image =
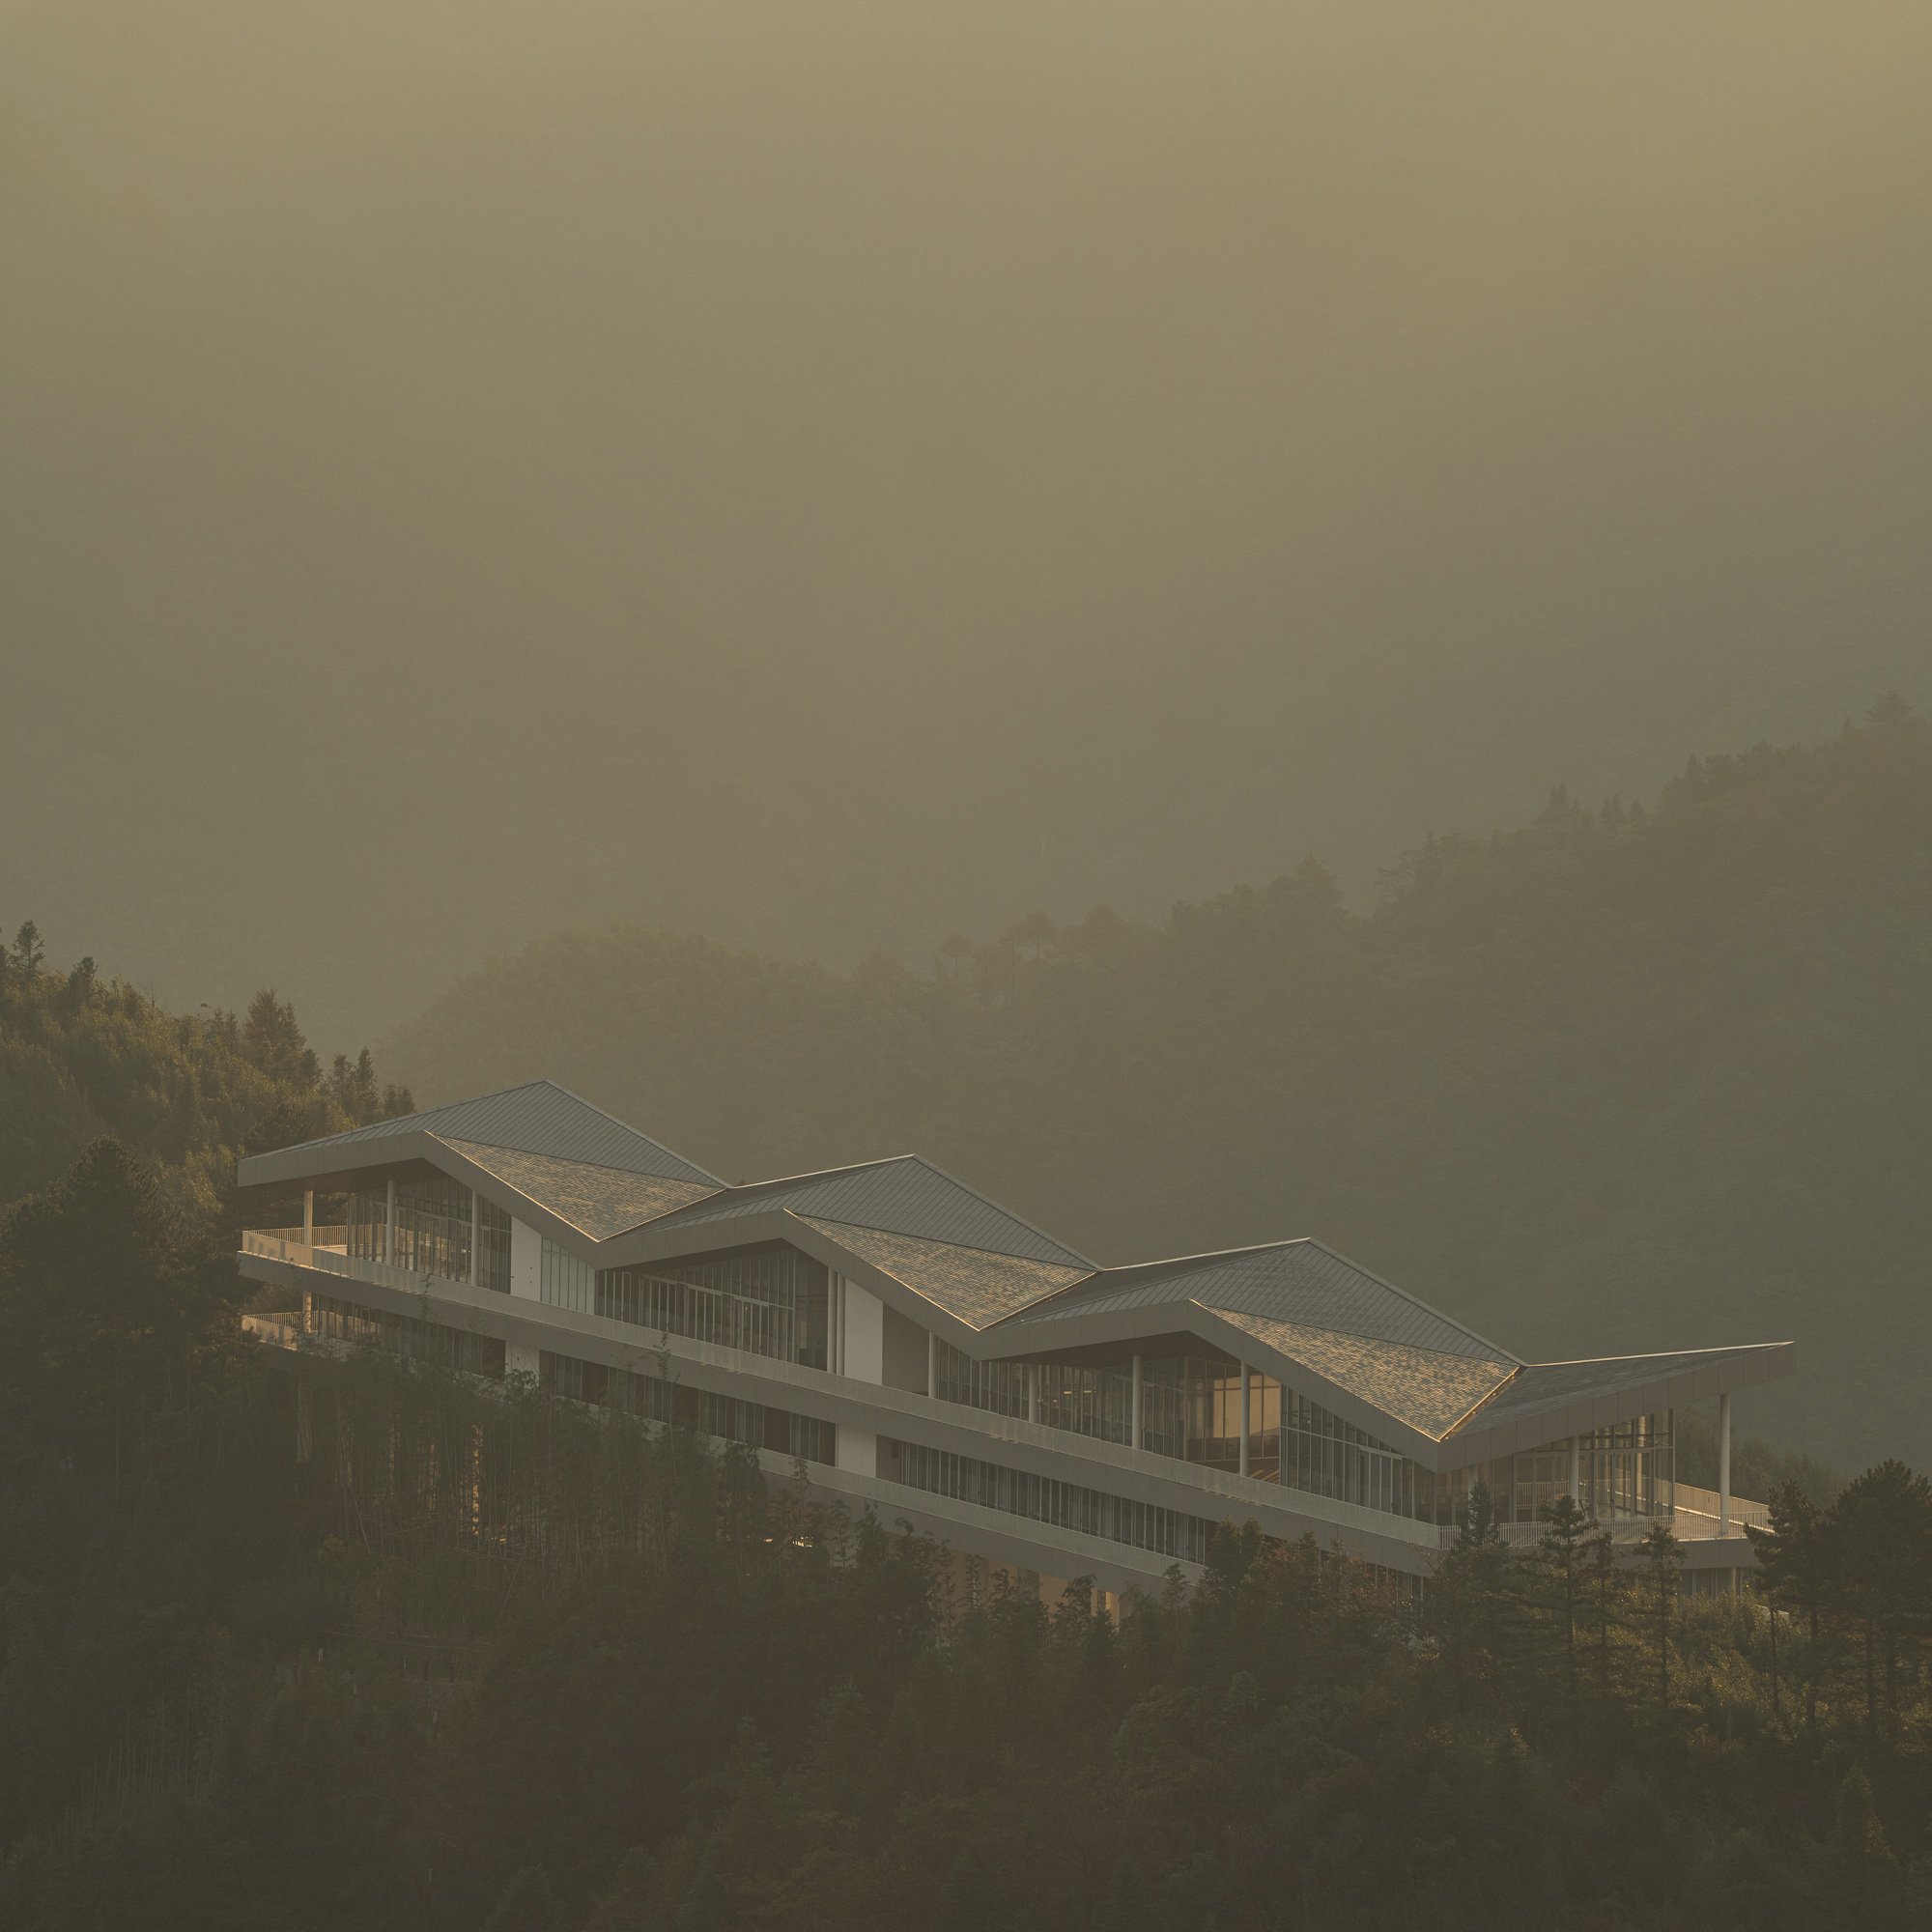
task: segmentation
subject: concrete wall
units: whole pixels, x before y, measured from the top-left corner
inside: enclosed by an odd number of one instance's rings
[[[843,1277],[838,1277],[838,1305],[843,1325],[838,1354],[839,1372],[848,1378],[877,1384],[884,1382],[884,1305],[878,1297]]]
[[[541,1301],[541,1264],[542,1237],[539,1230],[519,1220],[512,1220],[510,1292],[513,1297]]]
[[[926,1331],[890,1306],[883,1309],[882,1384],[927,1395],[928,1339]]]
[[[835,1316],[840,1327],[836,1357],[841,1374],[854,1379],[875,1383],[883,1382],[885,1318],[888,1312],[879,1298],[842,1276],[833,1276]],[[877,1474],[877,1432],[839,1423],[836,1430],[836,1465],[842,1470],[869,1477]]]

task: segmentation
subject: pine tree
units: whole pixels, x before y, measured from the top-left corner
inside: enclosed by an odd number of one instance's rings
[[[1654,1522],[1638,1546],[1645,1564],[1648,1611],[1656,1634],[1661,1712],[1668,1710],[1670,1698],[1670,1637],[1680,1594],[1684,1548],[1665,1521]]]
[[[1583,1591],[1591,1536],[1598,1526],[1572,1495],[1564,1494],[1540,1506],[1539,1517],[1548,1526],[1538,1540],[1538,1551],[1542,1567],[1552,1584],[1563,1628],[1567,1696],[1574,1712],[1578,1690],[1577,1627],[1578,1609]]]

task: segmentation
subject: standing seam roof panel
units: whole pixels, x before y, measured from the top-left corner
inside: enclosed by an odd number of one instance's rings
[[[659,1221],[659,1228],[701,1225],[781,1208],[793,1213],[1086,1270],[1092,1262],[1011,1215],[914,1154],[825,1175],[737,1189]]]
[[[713,1175],[551,1082],[542,1080],[499,1093],[358,1127],[304,1145],[309,1148],[360,1146],[417,1131],[588,1165],[719,1187],[724,1184]]]
[[[1139,1269],[1120,1271],[1130,1278],[1110,1290],[1104,1271],[1091,1283],[1012,1318],[1014,1325],[1037,1325],[1095,1313],[1176,1306],[1188,1302],[1476,1360],[1497,1359],[1496,1348],[1311,1240],[1222,1258],[1208,1258],[1195,1267],[1181,1265],[1145,1277]]]

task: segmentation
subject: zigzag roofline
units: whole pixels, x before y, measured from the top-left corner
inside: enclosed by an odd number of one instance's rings
[[[1064,1302],[1069,1317],[1089,1299],[1099,1299],[1112,1290],[1124,1289],[1171,1277],[1179,1289],[1188,1277],[1214,1267],[1296,1248],[1315,1249],[1492,1352],[1490,1357],[1514,1369],[1524,1366],[1521,1359],[1458,1319],[1445,1314],[1420,1296],[1376,1273],[1315,1236],[1301,1236],[1098,1270],[1092,1277],[1070,1284],[1004,1319],[1009,1322],[1024,1322],[1044,1314],[1053,1304]],[[1182,1290],[1174,1296],[1177,1303],[1194,1299]],[[1321,1326],[1297,1314],[1291,1317],[1310,1326]]]

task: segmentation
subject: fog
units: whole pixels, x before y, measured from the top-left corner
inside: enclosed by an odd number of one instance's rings
[[[629,918],[839,960],[1107,900],[1133,912],[1325,856],[1358,895],[1425,833],[1520,818],[1559,780],[1586,793],[1649,791],[1690,753],[1829,729],[1888,686],[1927,701],[1929,8],[1866,0],[1676,5],[1019,4],[343,0],[265,8],[193,0],[10,0],[0,7],[0,922],[36,918],[60,960],[87,951],[173,1004],[235,1003],[272,980],[327,1048],[384,1031],[475,959],[554,927]]]

